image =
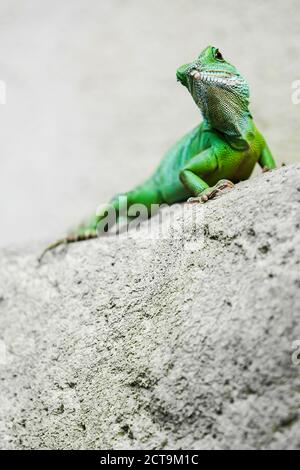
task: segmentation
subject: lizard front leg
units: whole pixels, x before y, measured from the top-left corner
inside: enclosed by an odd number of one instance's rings
[[[210,187],[205,181],[205,177],[217,170],[218,164],[217,159],[212,148],[210,148],[193,157],[184,168],[180,171],[180,179],[186,188],[193,193],[195,197],[188,198],[188,202],[191,203],[198,202],[203,203],[214,197],[226,188],[231,188],[235,185],[231,181],[223,179],[217,182],[216,186]]]
[[[265,144],[258,162],[261,167],[263,172],[266,172],[276,168],[276,164],[270,150],[267,145],[268,144]]]

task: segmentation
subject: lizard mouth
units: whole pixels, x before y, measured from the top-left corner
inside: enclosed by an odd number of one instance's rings
[[[193,67],[186,75],[190,78],[187,81],[188,88],[198,107],[203,100],[207,103],[212,97],[222,99],[227,102],[234,96],[237,99],[243,101],[248,104],[249,91],[247,82],[239,75],[230,71],[217,69],[203,70]]]
[[[192,69],[189,73],[190,77],[194,80],[198,82],[199,81],[206,84],[225,85],[230,86],[239,85],[242,81],[235,75],[230,73],[223,70],[201,71],[196,69]]]

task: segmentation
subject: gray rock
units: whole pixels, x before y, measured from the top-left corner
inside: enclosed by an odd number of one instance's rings
[[[235,189],[204,205],[178,205],[171,210],[165,209],[152,220],[152,240],[145,222],[139,231],[77,244],[48,255],[40,267],[36,261],[38,250],[34,247],[22,253],[9,249],[1,251],[0,288],[0,367],[1,381],[0,436],[1,448],[158,449],[300,448],[300,362],[296,349],[300,336],[299,306],[300,266],[300,165],[285,167],[239,184]]]

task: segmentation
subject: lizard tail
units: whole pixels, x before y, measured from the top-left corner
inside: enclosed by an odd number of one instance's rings
[[[101,232],[99,226],[100,221],[105,219],[108,209],[106,205],[100,215],[93,216],[89,223],[79,227],[77,233],[62,238],[47,246],[38,259],[40,264],[46,253],[61,245],[66,245],[72,243],[91,239],[101,235]],[[134,190],[123,194],[122,195],[127,197],[127,209],[134,204],[144,204],[150,212],[151,204],[161,204],[163,200],[159,191],[154,184],[148,184],[143,186],[138,187]],[[108,205],[116,211],[116,216],[118,217],[121,209],[120,206],[119,195],[114,197]],[[107,222],[104,220],[103,232],[107,232]]]
[[[87,231],[87,232],[75,235],[70,235],[64,238],[58,240],[50,244],[45,248],[41,254],[38,259],[39,264],[40,263],[44,257],[46,253],[50,251],[63,244],[67,245],[67,244],[88,240],[93,238],[97,238],[97,233],[93,231]]]

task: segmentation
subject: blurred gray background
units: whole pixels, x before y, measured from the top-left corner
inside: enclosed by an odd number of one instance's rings
[[[175,71],[178,66],[193,59],[208,43],[219,47],[227,59],[236,65],[249,81],[251,89],[251,109],[258,125],[265,135],[278,163],[300,161],[300,106],[292,103],[292,82],[300,79],[300,0],[261,1],[165,0],[0,0],[0,79],[6,82],[7,103],[0,106],[1,147],[0,152],[0,245],[6,245],[53,240],[93,211],[99,203],[104,202],[117,192],[129,189],[149,175],[170,145],[199,122],[199,112],[185,89],[176,82]]]

